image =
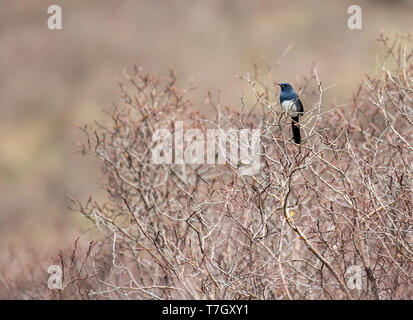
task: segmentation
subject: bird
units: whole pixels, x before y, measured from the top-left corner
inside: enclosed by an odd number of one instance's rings
[[[297,93],[295,92],[293,88],[289,83],[284,82],[282,83],[276,83],[281,87],[280,99],[280,103],[283,108],[292,119],[292,130],[294,142],[297,144],[301,144],[301,138],[299,122],[299,117],[304,113],[304,109],[302,104]]]

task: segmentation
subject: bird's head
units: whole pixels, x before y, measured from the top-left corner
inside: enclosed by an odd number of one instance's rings
[[[281,90],[282,91],[286,91],[293,90],[293,88],[289,83],[283,82],[285,83],[276,83],[280,86]]]

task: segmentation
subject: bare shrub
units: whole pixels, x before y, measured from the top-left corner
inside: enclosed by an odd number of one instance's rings
[[[280,108],[274,85],[256,68],[254,74],[245,76],[255,97],[255,106],[244,106],[239,109],[224,108],[210,96],[203,110],[214,110],[214,116],[193,111],[192,104],[186,97],[187,90],[178,90],[175,85],[176,78],[173,70],[168,77],[152,76],[136,66],[131,74],[124,73],[128,83],[120,85],[122,107],[114,104],[108,112],[110,123],[82,126],[88,140],[79,147],[82,154],[92,154],[102,161],[102,184],[109,197],[107,202],[99,203],[91,199],[85,204],[75,200],[77,210],[92,221],[105,237],[100,244],[107,249],[107,273],[95,275],[97,286],[88,289],[89,297],[158,299],[412,299],[412,245],[413,53],[405,47],[409,39],[397,39],[393,45],[381,34],[380,39],[388,53],[387,61],[376,78],[367,77],[348,105],[324,107],[323,88],[316,71],[296,85],[303,97],[316,96],[315,104],[306,105],[301,124],[304,139],[299,147],[290,140],[290,121]],[[215,129],[223,132],[232,129],[259,129],[261,148],[259,171],[246,175],[242,163],[235,164],[226,159],[225,164],[155,164],[151,152],[159,142],[153,137],[159,128],[174,131],[177,120],[184,120],[184,132],[194,127],[207,135],[207,129]]]

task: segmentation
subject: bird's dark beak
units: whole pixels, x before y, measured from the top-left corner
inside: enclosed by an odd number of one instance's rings
[[[281,88],[281,84],[280,83],[276,83],[277,86],[278,84]]]

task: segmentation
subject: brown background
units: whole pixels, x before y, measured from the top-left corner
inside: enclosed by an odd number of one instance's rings
[[[383,27],[389,36],[397,32],[404,34],[413,30],[413,1],[362,1],[363,28],[360,32],[347,29],[347,8],[353,1],[149,1],[63,1],[1,0],[0,6],[0,262],[10,267],[10,253],[16,252],[21,261],[33,261],[36,252],[46,257],[72,244],[74,240],[88,226],[78,215],[69,211],[67,193],[84,201],[91,194],[104,197],[97,186],[97,161],[72,152],[83,138],[73,124],[88,122],[102,117],[101,111],[105,104],[117,100],[116,78],[120,77],[124,68],[130,68],[134,61],[152,73],[167,73],[170,64],[177,68],[180,84],[186,84],[193,77],[199,89],[192,93],[196,105],[200,105],[208,89],[215,94],[221,89],[221,103],[239,106],[239,98],[249,89],[235,75],[250,71],[253,63],[275,65],[288,46],[292,48],[282,64],[275,69],[275,79],[294,83],[298,77],[308,74],[313,62],[317,64],[319,75],[325,86],[335,84],[326,97],[327,105],[335,96],[338,103],[344,103],[362,80],[363,75],[376,71],[379,46],[374,40]],[[50,31],[47,27],[47,7],[57,3],[63,8],[63,31]]]

